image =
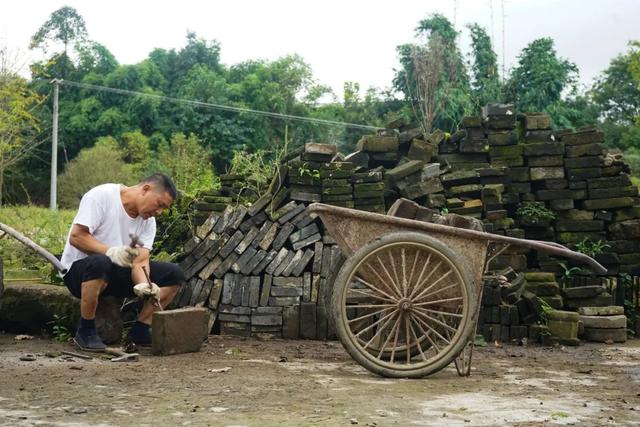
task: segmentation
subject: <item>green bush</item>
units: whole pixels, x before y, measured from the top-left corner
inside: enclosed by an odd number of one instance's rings
[[[515,214],[522,218],[526,218],[532,223],[536,223],[546,221],[552,221],[557,217],[556,213],[542,205],[537,203],[524,203],[519,206]]]
[[[63,250],[69,229],[75,215],[75,211],[62,209],[55,211],[46,208],[30,206],[9,206],[0,208],[0,222],[10,226],[59,258]],[[4,260],[5,277],[9,279],[16,278],[38,278],[48,282],[51,278],[51,265],[42,257],[15,239],[10,236],[6,236],[0,240],[0,258]]]
[[[94,147],[81,150],[78,156],[69,163],[64,172],[59,178],[59,206],[65,208],[77,208],[82,197],[88,190],[98,185],[106,183],[121,183],[127,185],[135,184],[139,178],[134,165],[126,164],[123,160],[123,153],[115,146],[116,142],[111,138],[102,138]]]

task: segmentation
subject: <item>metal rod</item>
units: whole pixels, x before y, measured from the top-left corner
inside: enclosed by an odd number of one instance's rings
[[[59,107],[58,103],[59,93],[59,86],[60,80],[56,79],[52,79],[53,87],[53,107],[52,130],[52,141],[51,164],[50,189],[50,210],[57,210],[57,162],[58,140],[58,117]]]
[[[43,257],[53,265],[60,273],[65,274],[66,270],[59,260],[49,252],[34,242],[30,239],[14,229],[13,228],[2,223],[0,223],[0,230],[8,234],[28,247]]]

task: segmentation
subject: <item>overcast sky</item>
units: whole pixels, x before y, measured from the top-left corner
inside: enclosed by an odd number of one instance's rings
[[[440,12],[450,19],[462,33],[460,44],[464,52],[468,52],[469,35],[464,26],[474,21],[486,27],[489,36],[493,35],[494,47],[501,63],[503,54],[502,7],[504,3],[505,60],[507,70],[515,64],[520,50],[536,38],[548,36],[555,40],[558,54],[579,65],[581,82],[588,83],[609,64],[611,58],[627,50],[627,41],[640,38],[640,0],[420,0],[369,1],[239,0],[213,1],[209,0],[145,1],[18,0],[3,3],[0,19],[0,43],[24,55],[26,63],[39,58],[38,53],[28,51],[29,39],[54,11],[65,5],[74,7],[85,20],[90,38],[106,46],[122,65],[142,61],[153,48],[179,48],[184,46],[188,29],[208,40],[216,39],[221,45],[221,62],[229,65],[249,59],[274,59],[287,54],[298,53],[312,68],[315,78],[341,94],[344,81],[357,81],[363,86],[389,87],[398,64],[395,46],[412,41],[418,21],[434,12]]]

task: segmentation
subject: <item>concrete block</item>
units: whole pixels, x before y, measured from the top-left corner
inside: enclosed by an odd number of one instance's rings
[[[209,310],[204,308],[184,308],[175,310],[168,310],[154,313],[152,320],[152,353],[155,355],[166,355],[179,354],[199,351],[203,342],[206,338],[208,333],[208,324]]]

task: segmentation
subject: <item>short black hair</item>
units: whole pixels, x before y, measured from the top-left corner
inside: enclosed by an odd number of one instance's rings
[[[171,178],[166,175],[162,173],[155,173],[143,179],[139,184],[152,184],[156,185],[166,192],[171,196],[173,200],[177,200],[178,193],[176,187]]]

